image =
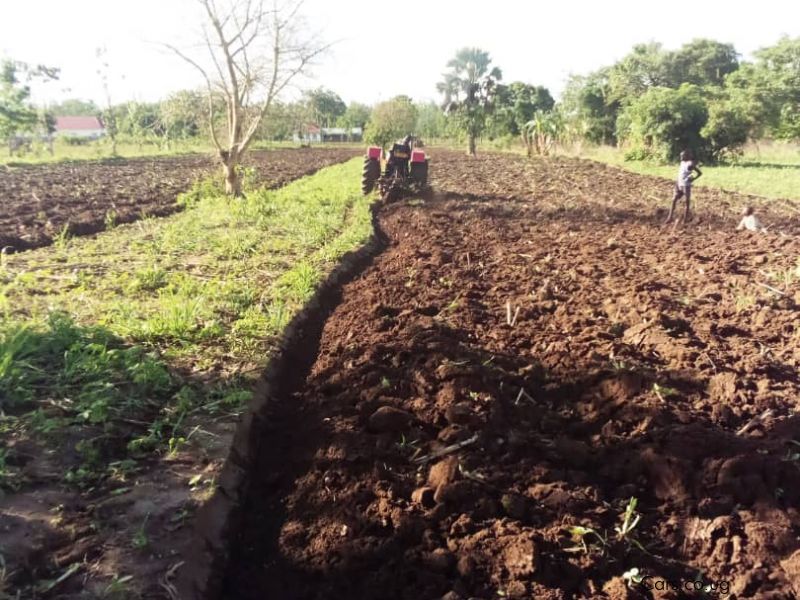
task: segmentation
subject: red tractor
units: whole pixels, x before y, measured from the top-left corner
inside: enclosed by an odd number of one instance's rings
[[[362,190],[365,195],[369,194],[377,185],[383,199],[387,201],[397,200],[405,196],[425,194],[429,193],[430,189],[428,185],[428,160],[424,151],[417,148],[412,148],[412,137],[408,135],[405,139],[394,144],[386,157],[385,166],[383,170],[381,163],[384,153],[382,148],[374,146],[367,149],[362,177]]]

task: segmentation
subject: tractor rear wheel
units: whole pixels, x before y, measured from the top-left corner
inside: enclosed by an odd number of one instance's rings
[[[380,177],[381,169],[379,161],[373,158],[366,158],[364,164],[362,176],[362,193],[367,196],[374,188],[376,183]]]
[[[426,158],[425,162],[413,163],[411,164],[410,173],[410,177],[415,184],[421,189],[425,188],[427,186],[428,174],[428,161]]]

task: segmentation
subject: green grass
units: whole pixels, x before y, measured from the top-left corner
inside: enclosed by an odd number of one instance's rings
[[[67,144],[63,139],[56,139],[52,156],[41,144],[34,144],[31,152],[10,156],[7,150],[0,153],[0,164],[34,164],[73,161],[97,160],[113,158],[111,151],[111,145],[108,139],[104,139],[77,146]],[[164,156],[198,153],[212,153],[213,147],[207,138],[195,138],[175,141],[166,144],[158,140],[148,140],[141,143],[123,139],[118,141],[116,157],[125,158]],[[268,141],[255,142],[252,149],[295,148],[298,144],[291,141],[280,142]],[[325,147],[347,144],[324,144]]]
[[[697,182],[696,187],[714,187],[773,198],[800,199],[800,149],[795,145],[775,143],[749,146],[737,164],[716,166],[700,165],[704,175]],[[618,166],[630,171],[673,179],[677,178],[677,165],[664,165],[641,161],[624,161],[624,150],[606,146],[590,148],[584,148],[578,154],[583,157]]]
[[[254,379],[263,368],[275,341],[296,311],[313,293],[319,282],[343,254],[361,245],[371,234],[369,202],[360,192],[360,160],[354,160],[322,171],[275,191],[251,191],[245,200],[232,200],[213,192],[214,186],[200,186],[182,199],[191,207],[181,214],[124,225],[92,238],[73,238],[48,248],[2,257],[0,284],[0,431],[16,437],[37,438],[51,447],[61,448],[68,436],[84,462],[66,475],[67,481],[87,485],[107,473],[108,465],[177,447],[184,434],[180,426],[188,413],[236,414],[249,399]],[[0,485],[16,482],[0,440]]]
[[[31,152],[12,156],[6,151],[0,154],[0,164],[34,164],[73,161],[97,160],[112,158],[110,141],[104,139],[77,146],[70,145],[60,138],[55,140],[53,154],[39,144],[34,144]],[[117,156],[122,158],[163,156],[210,152],[211,148],[210,144],[205,139],[192,139],[173,142],[167,145],[155,142],[135,143],[128,141],[119,141],[117,149]]]

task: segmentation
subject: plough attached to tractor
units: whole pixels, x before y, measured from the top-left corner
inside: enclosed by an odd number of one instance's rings
[[[385,152],[381,147],[373,146],[368,148],[365,159],[362,177],[362,191],[365,196],[377,187],[384,201],[394,201],[411,195],[428,195],[432,189],[428,186],[428,158],[423,150],[416,148],[412,148],[412,139],[409,135],[403,140],[394,144],[385,157],[385,166],[381,167]]]

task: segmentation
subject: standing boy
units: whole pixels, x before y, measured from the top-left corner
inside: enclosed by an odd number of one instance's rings
[[[702,174],[695,161],[692,152],[687,149],[680,153],[680,162],[678,178],[676,184],[671,207],[665,223],[668,223],[672,221],[677,203],[682,197],[685,197],[686,204],[682,222],[686,222],[689,218],[690,210],[691,189],[693,181],[700,177]],[[696,175],[692,175],[693,171]]]

